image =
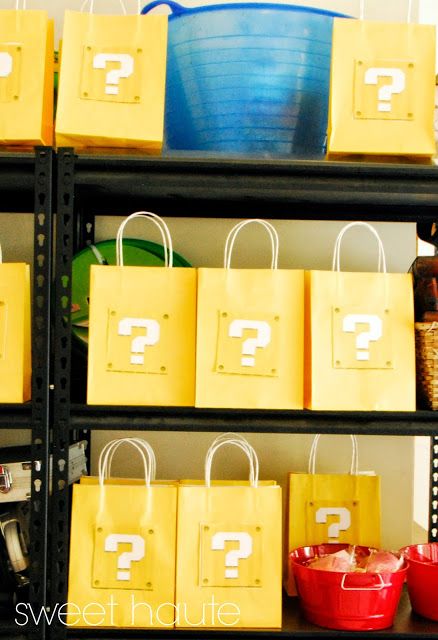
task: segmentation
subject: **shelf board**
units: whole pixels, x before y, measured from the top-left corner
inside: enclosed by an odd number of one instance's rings
[[[431,411],[403,412],[343,412],[321,411],[291,411],[199,409],[191,407],[147,407],[95,406],[72,404],[70,429],[136,430],[191,431],[219,432],[232,431],[262,433],[313,433],[387,435],[418,435],[429,436],[438,435],[438,413]]]
[[[35,155],[33,150],[18,150],[16,151],[6,151],[0,152],[0,179],[1,207],[2,212],[21,213],[32,213],[34,208],[35,166]]]
[[[215,639],[244,638],[248,640],[260,640],[264,638],[334,638],[342,637],[347,638],[402,638],[406,640],[410,638],[437,638],[438,632],[438,623],[423,619],[412,613],[409,599],[405,591],[402,595],[394,624],[391,628],[379,631],[361,631],[359,636],[358,631],[343,631],[324,629],[311,624],[305,620],[300,612],[297,599],[284,597],[283,626],[280,630],[249,629],[206,630],[198,628],[184,629],[127,629],[109,630],[97,629],[69,630],[68,638],[90,640],[95,639],[104,640],[136,638],[151,638],[155,640],[172,637],[190,638]]]
[[[0,429],[31,429],[31,419],[32,411],[31,402],[21,404],[0,404]]]
[[[317,160],[211,157],[189,152],[158,157],[128,154],[100,155],[87,153],[75,155],[75,195],[79,197],[79,206],[96,214],[111,214],[124,215],[147,207],[163,215],[210,217],[244,217],[250,212],[263,210],[263,217],[286,219],[300,218],[349,220],[364,217],[369,220],[415,221],[421,216],[423,221],[436,219],[438,202],[438,167],[431,164],[390,164]]]

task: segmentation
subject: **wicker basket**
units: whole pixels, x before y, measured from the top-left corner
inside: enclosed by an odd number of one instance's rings
[[[415,327],[416,361],[416,373],[418,402],[419,406],[434,410],[438,410],[438,322],[416,322]]]

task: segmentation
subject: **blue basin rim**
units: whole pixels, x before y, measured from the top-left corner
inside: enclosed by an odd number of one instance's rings
[[[271,3],[234,3],[215,5],[206,5],[198,7],[185,7],[172,0],[154,0],[142,9],[141,14],[146,14],[155,7],[164,5],[169,7],[172,12],[169,16],[169,21],[183,15],[192,15],[202,13],[225,10],[250,9],[293,11],[317,14],[324,16],[350,18],[351,16],[344,14],[327,10],[310,7],[305,7],[296,5],[292,5]]]

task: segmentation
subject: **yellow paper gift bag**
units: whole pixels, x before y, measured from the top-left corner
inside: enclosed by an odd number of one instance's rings
[[[174,623],[176,524],[177,488],[175,484],[151,484],[152,464],[150,454],[137,439],[128,438],[123,440],[141,453],[145,469],[145,480],[143,484],[106,484],[104,480],[108,472],[108,457],[122,441],[112,441],[102,452],[99,462],[99,484],[75,484],[73,490],[67,625],[75,627],[115,627],[138,628],[172,627]]]
[[[258,464],[254,449],[234,440],[232,444],[242,449],[249,458],[250,466],[250,482],[245,484],[211,484],[210,480],[212,460],[217,450],[228,442],[221,441],[209,449],[206,460],[205,485],[180,484],[178,490],[177,571],[176,603],[178,607],[177,627],[234,628],[281,628],[281,487],[274,484],[258,485]]]
[[[30,399],[31,395],[31,326],[30,303],[30,276],[29,265],[22,263],[1,263],[1,248],[0,251],[0,403],[22,403]]]
[[[305,361],[305,408],[323,410],[414,411],[416,407],[415,384],[415,354],[412,274],[387,273],[382,243],[375,229],[366,223],[351,223],[342,230],[337,239],[332,271],[311,271],[306,274],[306,338]],[[379,262],[384,272],[368,273],[340,272],[339,256],[341,241],[345,232],[355,225],[366,226],[376,237],[379,244]]]
[[[90,310],[87,403],[94,404],[148,405],[169,406],[194,406],[195,380],[196,289],[196,270],[189,268],[174,268],[171,236],[167,226],[160,217],[148,212],[137,212],[126,218],[120,227],[117,236],[117,266],[92,265],[90,279]],[[137,217],[144,217],[153,221],[161,230],[164,245],[165,267],[123,266],[122,236],[126,223]]]
[[[51,145],[53,141],[53,109],[54,65],[53,60],[54,38],[54,26],[46,11],[34,10],[19,10],[15,11],[1,10],[0,15],[0,144],[7,145],[33,146],[38,145]]]
[[[256,219],[241,222],[232,229],[226,243],[224,269],[201,268],[198,272],[198,305],[196,383],[196,406],[204,407],[280,409],[297,409],[303,407],[303,270],[277,270],[278,250],[278,238],[274,227],[265,221]],[[247,224],[253,222],[261,223],[270,234],[273,250],[271,269],[230,269],[230,263],[232,250],[238,232]]]
[[[167,15],[97,15],[66,10],[64,21],[60,82],[55,132],[57,146],[90,147],[136,147],[155,153],[160,152],[163,139],[164,103],[167,43]]]
[[[316,435],[310,452],[308,473],[290,473],[288,478],[287,519],[286,573],[287,577],[286,588],[290,596],[294,594],[294,583],[288,560],[289,553],[295,548],[329,542],[354,544],[380,548],[381,503],[380,486],[380,477],[372,474],[360,475],[358,468],[358,455],[357,440],[355,436],[351,436],[353,451],[350,473],[338,473],[324,474],[315,472],[316,452],[320,436]]]
[[[429,25],[401,24],[334,18],[329,106],[328,153],[330,157],[348,154],[357,154],[429,157],[435,155],[434,122],[435,69],[435,27]]]

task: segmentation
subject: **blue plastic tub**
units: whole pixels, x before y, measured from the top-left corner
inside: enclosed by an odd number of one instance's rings
[[[165,122],[165,141],[168,149],[200,150],[216,152],[253,153],[269,156],[319,157],[324,153],[328,114],[328,99],[333,18],[342,14],[291,5],[258,3],[213,5],[194,8],[185,8],[169,0],[158,0],[144,7],[142,14],[162,4],[170,6],[169,25]]]

